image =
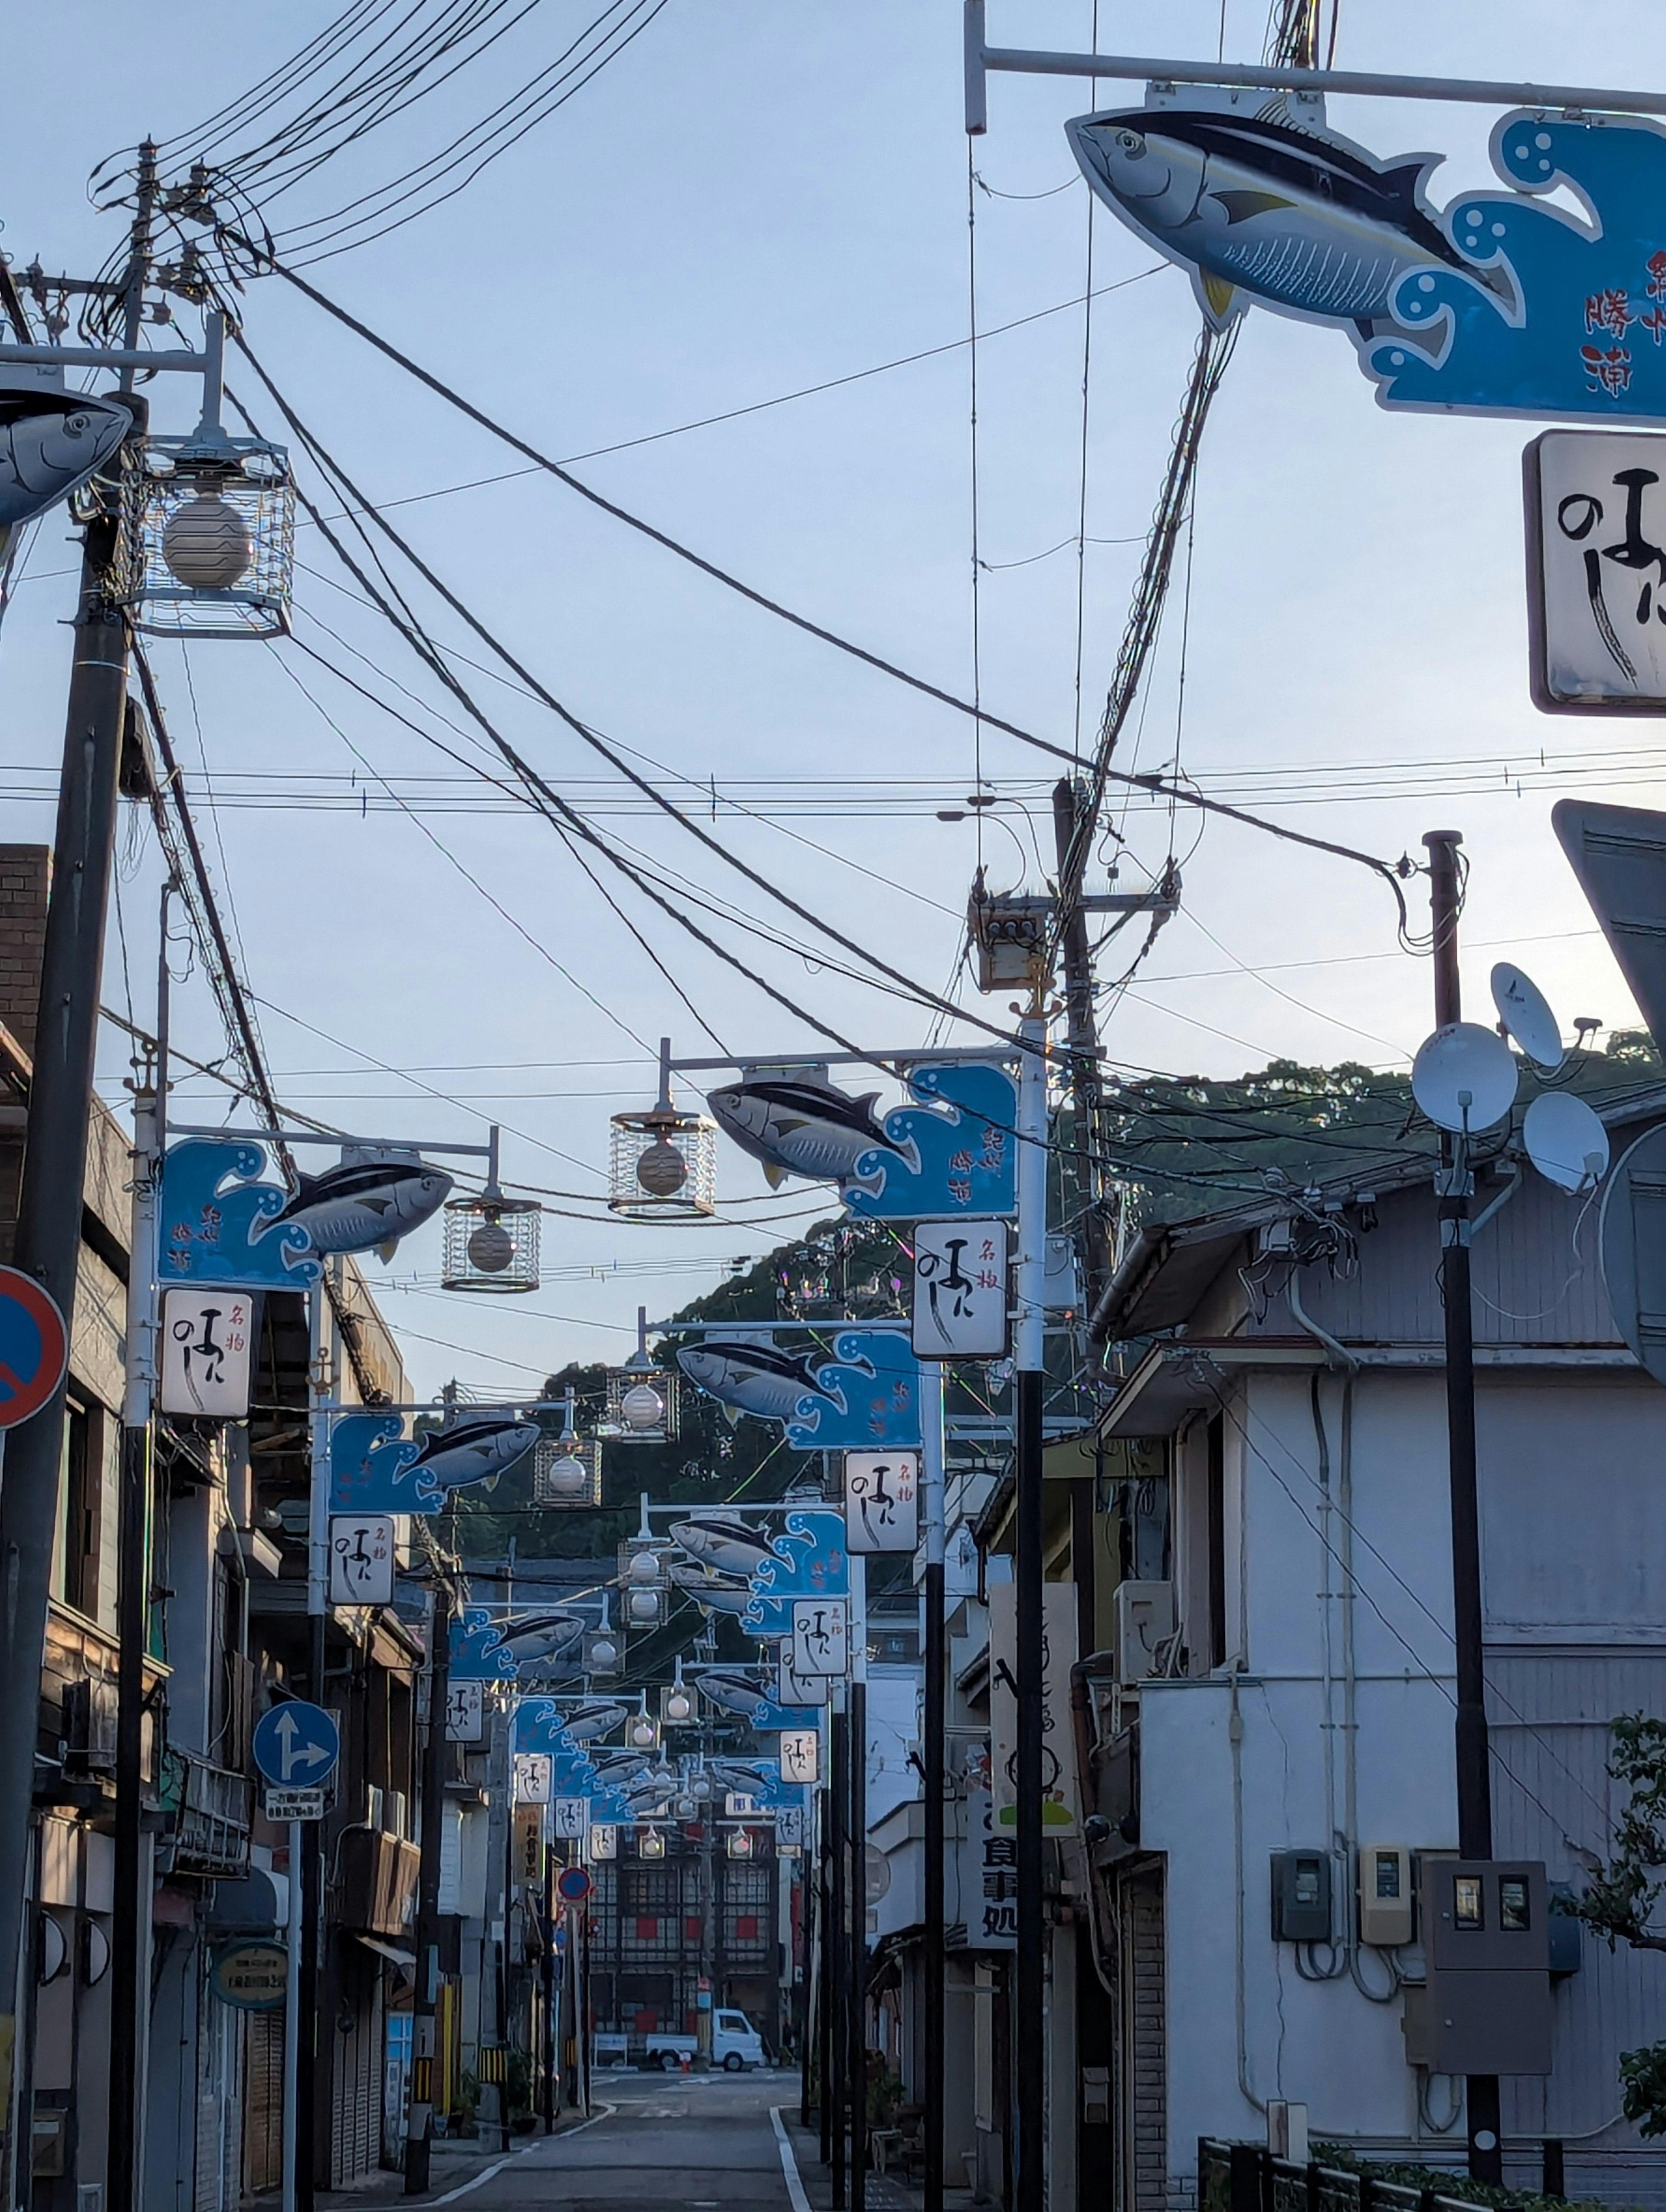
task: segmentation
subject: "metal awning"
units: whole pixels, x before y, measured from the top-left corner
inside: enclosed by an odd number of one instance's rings
[[[416,1954],[380,1938],[368,1935],[357,1934],[355,1940],[409,1974],[414,1976],[417,1962]]]

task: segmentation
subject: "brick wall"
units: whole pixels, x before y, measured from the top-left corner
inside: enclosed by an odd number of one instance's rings
[[[50,858],[49,848],[33,845],[0,844],[0,1021],[29,1053],[33,1048],[45,929]]]

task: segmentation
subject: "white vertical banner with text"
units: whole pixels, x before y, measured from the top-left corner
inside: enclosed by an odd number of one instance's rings
[[[1043,1584],[1043,1821],[1045,1833],[1055,1838],[1077,1833],[1081,1822],[1070,1701],[1070,1671],[1076,1657],[1076,1589],[1071,1582]],[[1017,1705],[1016,1587],[1011,1581],[989,1584],[990,1651],[991,1794],[996,1826],[1009,1832],[1016,1827]]]

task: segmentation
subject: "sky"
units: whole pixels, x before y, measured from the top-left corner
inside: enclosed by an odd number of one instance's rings
[[[671,0],[611,65],[445,206],[305,273],[363,322],[593,485],[775,599],[962,697],[977,680],[987,708],[1057,744],[1096,729],[1199,325],[1190,286],[1109,214],[1091,222],[1062,125],[1091,105],[1137,105],[1141,89],[1001,76],[968,172],[957,0],[815,8]],[[830,1207],[806,1185],[772,1196],[754,1165],[724,1146],[715,1223],[684,1229],[601,1220],[611,1114],[653,1103],[660,1037],[681,1055],[806,1055],[816,1033],[613,877],[605,883],[653,957],[552,833],[374,702],[472,756],[459,714],[308,527],[300,530],[292,640],[152,645],[162,696],[283,1099],[359,1135],[470,1144],[501,1123],[506,1182],[550,1193],[541,1291],[520,1301],[444,1295],[433,1231],[370,1272],[422,1395],[454,1375],[479,1395],[523,1390],[569,1358],[621,1358],[641,1304],[655,1321]],[[1170,766],[1279,823],[1394,860],[1433,828],[1461,829],[1472,869],[1463,932],[1466,1009],[1487,1020],[1490,963],[1518,959],[1561,1013],[1626,1026],[1637,1017],[1549,830],[1565,792],[1651,805],[1665,758],[1648,720],[1543,716],[1528,696],[1520,454],[1534,424],[1385,413],[1343,335],[1251,311],[1207,427],[1186,548],[1124,767]],[[534,472],[508,450],[271,276],[242,298],[247,343],[300,418],[418,552],[547,689],[648,775],[680,780],[702,827],[774,884],[910,976],[998,1020],[957,966],[970,873],[1038,890],[1050,860],[1049,760],[792,629]],[[1399,949],[1392,898],[1370,872],[1237,826],[1141,805],[1115,815],[1088,888],[1140,886],[1177,856],[1184,902],[1105,1022],[1117,1066],[1231,1076],[1279,1057],[1403,1066],[1432,1023],[1430,963]],[[10,119],[0,249],[90,274],[120,246],[122,221],[88,203],[88,173],[144,132],[185,133],[326,25],[324,4],[171,5],[167,22],[82,0],[75,99],[28,102]],[[930,1012],[830,967],[842,955],[663,817],[625,809],[620,777],[512,678],[457,665],[486,711],[597,829],[678,871],[726,916],[768,921],[787,947],[696,917],[808,1014],[879,1050],[935,1039]],[[1343,3],[1339,68],[1643,86],[1666,82],[1666,27],[1645,8]],[[0,634],[0,839],[50,838],[76,554],[62,514],[40,528]],[[388,180],[489,109],[589,21],[583,0],[540,0],[489,56],[265,210],[298,222]],[[1434,204],[1490,178],[1487,108],[1333,98],[1330,123],[1383,157],[1438,149]],[[1258,59],[1258,8],[1102,3],[1103,50]],[[158,859],[141,823],[124,831],[105,1003],[152,1019]],[[1081,51],[1093,36],[1088,5],[990,3],[992,41]],[[225,1049],[204,980],[175,949],[175,1042],[207,1061]],[[38,9],[12,27],[15,82],[63,87],[63,27]],[[439,641],[489,661],[458,615],[412,586]],[[268,435],[283,430],[252,369],[234,356],[228,380]],[[152,386],[155,427],[189,429],[193,391]],[[176,1114],[219,1123],[225,1093],[182,1085]],[[110,1030],[100,1085],[119,1099],[127,1048]],[[1000,803],[952,822],[981,775]]]

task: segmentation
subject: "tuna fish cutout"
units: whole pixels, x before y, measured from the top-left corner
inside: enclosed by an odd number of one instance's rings
[[[520,1460],[538,1440],[541,1432],[536,1424],[509,1415],[464,1416],[423,1435],[418,1452],[403,1470],[424,1487],[447,1492],[471,1485],[492,1486],[501,1474]]]
[[[589,1700],[561,1710],[561,1723],[567,1735],[575,1742],[588,1742],[609,1733],[626,1718],[630,1709],[622,1703],[599,1699]]]
[[[666,1569],[672,1583],[708,1609],[740,1615],[747,1610],[753,1597],[749,1577],[730,1574],[702,1562],[685,1564],[673,1562]]]
[[[744,1413],[784,1424],[794,1419],[803,1401],[818,1399],[842,1411],[844,1401],[818,1382],[819,1364],[812,1366],[809,1354],[786,1351],[772,1343],[739,1339],[712,1340],[677,1352],[678,1364],[692,1382],[722,1405],[732,1423]]]
[[[496,1649],[509,1658],[519,1669],[563,1657],[581,1641],[587,1625],[584,1616],[562,1607],[518,1615],[502,1624]]]
[[[290,1223],[305,1229],[315,1253],[348,1254],[374,1250],[385,1262],[392,1257],[398,1241],[436,1214],[453,1188],[453,1177],[421,1163],[401,1159],[346,1162],[316,1176],[300,1176],[297,1188],[281,1211],[261,1224],[261,1235]]]
[[[696,1678],[701,1696],[720,1711],[746,1720],[773,1700],[773,1686],[768,1669],[743,1668],[708,1668]]]
[[[9,368],[0,374],[21,379],[9,388],[0,388],[0,550],[11,528],[40,514],[64,499],[109,459],[131,429],[133,417],[126,407],[113,400],[68,392],[49,380],[33,381],[27,372]]]
[[[1073,151],[1094,192],[1158,252],[1189,270],[1207,321],[1223,330],[1249,298],[1299,319],[1355,326],[1362,336],[1402,328],[1392,305],[1396,288],[1413,271],[1457,272],[1489,293],[1507,315],[1516,309],[1515,289],[1504,268],[1479,266],[1462,255],[1423,199],[1423,182],[1442,155],[1413,155],[1385,167],[1352,143],[1295,123],[1276,100],[1258,115],[1200,105],[1112,112],[1077,118],[1066,126]]]
[[[717,1122],[739,1146],[763,1164],[766,1179],[775,1189],[789,1176],[867,1188],[856,1171],[863,1156],[879,1150],[912,1162],[911,1149],[895,1143],[873,1113],[877,1092],[853,1097],[825,1084],[806,1079],[758,1076],[708,1094],[708,1103]]]
[[[671,1525],[671,1536],[690,1557],[729,1574],[750,1576],[775,1555],[769,1534],[736,1519],[710,1514]]]

